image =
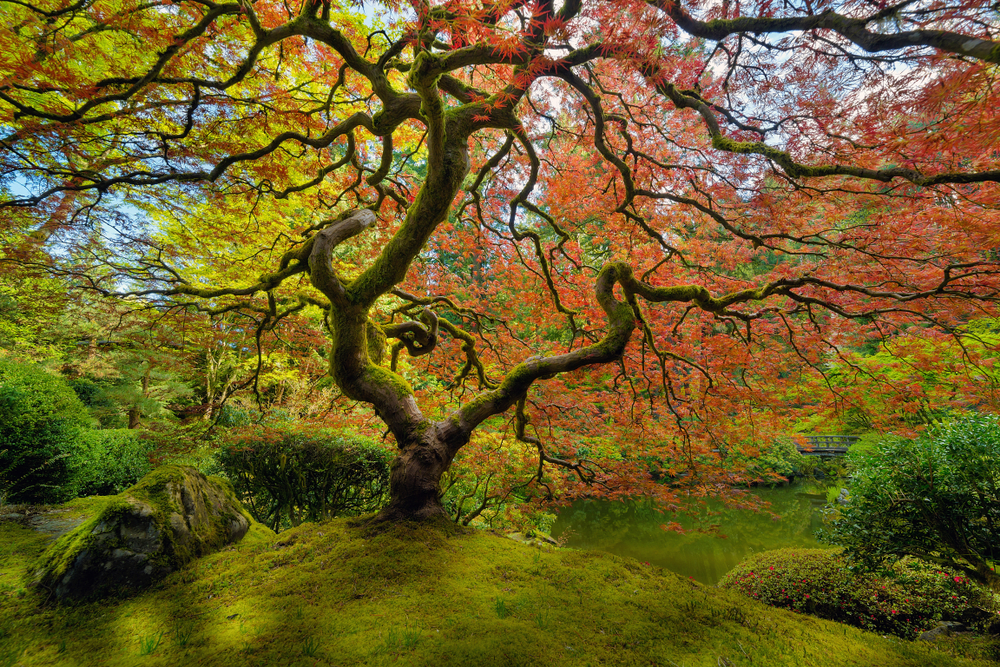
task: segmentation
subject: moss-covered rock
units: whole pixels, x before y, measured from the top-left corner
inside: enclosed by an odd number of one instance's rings
[[[166,466],[150,472],[139,483],[116,496],[112,496],[97,514],[74,530],[61,537],[46,550],[32,574],[33,584],[57,599],[82,599],[141,590],[196,558],[238,541],[247,533],[252,520],[236,498],[228,482],[220,478],[208,478],[192,467]]]

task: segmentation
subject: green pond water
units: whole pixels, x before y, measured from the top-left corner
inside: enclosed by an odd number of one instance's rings
[[[749,491],[771,504],[769,512],[779,515],[780,519],[773,519],[771,514],[726,508],[717,502],[711,502],[694,516],[672,515],[658,512],[648,503],[636,502],[580,501],[560,513],[552,529],[553,536],[565,539],[568,547],[600,550],[635,559],[668,569],[706,584],[714,584],[745,557],[753,553],[787,547],[822,548],[813,533],[822,526],[826,492],[824,488],[796,485],[782,487],[754,489]],[[681,524],[687,532],[683,534],[665,531],[659,526],[674,521]],[[711,524],[718,524],[718,532],[710,532]]]

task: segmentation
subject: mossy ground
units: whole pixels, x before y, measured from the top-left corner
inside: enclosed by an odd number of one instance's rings
[[[439,526],[395,525],[377,533],[341,519],[321,524],[307,524],[274,536],[255,525],[243,542],[196,561],[139,597],[68,606],[46,606],[22,587],[25,567],[44,550],[49,537],[9,522],[0,522],[0,665],[134,666],[139,665],[546,665],[712,665],[876,665],[880,667],[991,664],[957,657],[983,648],[950,643],[946,653],[924,643],[912,643],[765,606],[734,594],[700,585],[654,567],[600,553],[569,550],[545,551],[480,531],[459,532]]]

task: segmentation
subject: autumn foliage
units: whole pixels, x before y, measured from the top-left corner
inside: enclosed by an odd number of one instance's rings
[[[851,356],[864,347],[908,339],[940,341],[963,369],[990,368],[996,349],[990,334],[963,347],[963,336],[996,315],[1000,226],[997,10],[984,2],[701,3],[677,0],[523,0],[370,3],[235,1],[45,0],[32,4],[4,0],[0,60],[3,265],[60,277],[76,286],[164,312],[195,311],[240,322],[255,346],[283,330],[309,331],[295,318],[323,318],[330,345],[314,340],[343,399],[371,407],[400,447],[386,519],[441,513],[439,481],[478,429],[515,438],[540,464],[531,475],[536,493],[572,480],[607,495],[655,494],[672,504],[681,485],[695,496],[725,491],[740,471],[719,475],[710,450],[725,442],[762,446],[803,415],[856,409],[876,386],[893,416],[908,413],[913,381],[885,385]],[[949,409],[994,408],[994,392],[971,396],[968,387],[993,383],[993,374],[975,372],[948,398]],[[586,452],[595,437],[619,444],[617,456],[595,461]],[[934,365],[934,355],[919,353],[915,365]]]

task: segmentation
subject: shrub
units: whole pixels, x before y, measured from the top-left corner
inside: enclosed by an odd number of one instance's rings
[[[390,454],[369,440],[358,437],[324,433],[308,434],[286,433],[248,438],[241,443],[222,447],[217,456],[222,469],[232,481],[238,495],[257,520],[276,530],[289,525],[296,526],[305,521],[322,521],[337,516],[356,515],[376,510],[383,504],[388,495]]]
[[[104,387],[88,378],[76,378],[68,381],[69,385],[94,417],[99,421],[103,428],[113,428],[118,423],[122,422],[122,418],[119,412],[118,407],[109,397]]]
[[[850,464],[853,469],[849,503],[835,510],[836,518],[821,536],[824,540],[844,547],[849,557],[861,567],[874,570],[905,556],[930,556],[1000,591],[1000,577],[992,570],[991,563],[1000,558],[1000,425],[996,416],[971,416],[946,425],[933,427],[915,441],[887,437],[868,449],[851,449]]]
[[[870,431],[860,435],[858,440],[850,445],[847,459],[849,466],[861,460],[864,456],[873,454],[884,443],[892,441],[903,441],[906,439],[892,434],[885,434],[874,431]]]
[[[135,430],[123,429],[108,429],[87,432],[86,437],[90,442],[88,462],[82,475],[80,495],[110,495],[117,494],[132,486],[153,468],[148,458],[154,447],[148,440],[141,439]]]
[[[887,633],[911,639],[921,632],[934,627],[940,620],[958,620],[983,630],[994,620],[997,602],[991,594],[962,574],[946,568],[935,567],[914,559],[901,560],[891,570],[880,574],[851,571],[842,550],[813,550],[784,549],[758,554],[747,558],[725,576],[718,586],[735,590],[769,605],[794,610],[873,631]]]
[[[65,380],[38,367],[0,358],[0,497],[11,503],[60,503],[76,497],[79,486],[81,470],[87,457],[87,443],[83,435],[90,419],[86,408]]]

